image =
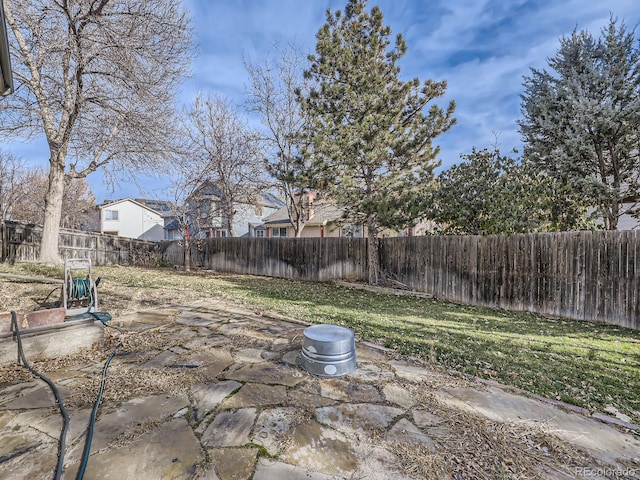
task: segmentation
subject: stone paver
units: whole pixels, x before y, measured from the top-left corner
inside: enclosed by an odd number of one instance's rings
[[[265,448],[270,455],[274,457],[281,454],[284,448],[283,444],[292,427],[295,423],[302,413],[301,409],[290,407],[268,409],[261,412],[256,422],[251,440],[254,443],[260,445]]]
[[[122,445],[91,456],[84,478],[99,480],[110,480],[114,478],[127,479],[152,479],[188,478],[194,474],[196,465],[203,460],[201,445],[185,419],[174,419],[142,435],[129,444]],[[76,463],[67,467],[63,479],[75,479],[80,463]],[[114,477],[114,466],[119,474]]]
[[[334,399],[322,396],[318,393],[311,393],[296,389],[288,392],[288,404],[290,405],[302,407],[313,408],[327,406],[337,403],[338,402]]]
[[[252,383],[243,386],[236,394],[222,402],[221,408],[240,408],[254,406],[263,406],[284,404],[287,398],[286,387],[282,385],[267,385]]]
[[[386,438],[392,442],[405,443],[416,443],[421,444],[434,451],[436,450],[436,446],[433,440],[428,435],[424,434],[421,430],[406,419],[400,419],[388,432]]]
[[[383,429],[387,427],[392,423],[394,419],[405,413],[404,409],[382,405],[363,403],[358,404],[342,404],[335,406],[323,407],[316,409],[316,416],[319,422],[333,427],[339,430],[347,428],[356,430],[360,429],[364,430]]]
[[[260,363],[264,362],[265,358],[271,354],[267,351],[254,348],[247,348],[235,352],[234,356],[236,361],[248,363]]]
[[[308,421],[295,427],[292,432],[289,447],[283,452],[282,459],[292,464],[315,471],[334,475],[349,476],[357,467],[357,458],[349,440],[341,434],[314,421]]]
[[[0,463],[0,477],[4,480],[23,480],[46,479],[54,478],[54,473],[57,462],[57,443],[51,441],[43,445],[39,448],[31,450],[24,454],[16,457],[10,461]],[[41,449],[46,446],[49,447],[45,450]]]
[[[259,364],[249,364],[225,375],[229,379],[244,382],[258,382],[266,384],[277,384],[292,387],[305,380],[305,374],[299,369],[283,363],[265,363]]]
[[[178,363],[179,355],[168,350],[160,353],[153,358],[142,365],[140,368],[147,369],[153,368],[158,369]]]
[[[345,380],[333,378],[323,378],[321,381],[321,395],[336,400],[354,402],[366,402],[377,403],[383,400],[382,396],[376,387],[368,384],[354,383]]]
[[[143,423],[171,416],[189,404],[188,398],[184,396],[177,396],[157,395],[146,397],[136,398],[118,405],[105,405],[102,413],[96,422],[91,447],[91,453],[93,454],[109,447],[109,445],[130,430],[136,428]],[[72,462],[80,458],[83,452],[84,442],[74,445],[67,453],[68,460]]]
[[[253,426],[256,416],[256,408],[245,408],[237,410],[226,410],[218,413],[213,421],[204,432],[201,439],[203,445],[210,447],[239,447],[245,445],[249,440],[249,435]]]
[[[194,420],[198,422],[233,392],[242,387],[241,383],[233,381],[224,381],[215,383],[198,384],[192,387],[193,410]]]
[[[223,448],[219,449],[209,449],[208,451],[212,461],[214,472],[220,480],[248,480],[253,474],[258,453],[258,448]]]
[[[389,385],[385,385],[382,392],[386,400],[390,403],[398,405],[406,409],[413,407],[416,403],[416,401],[408,390],[399,385],[391,384]]]
[[[632,435],[624,434],[612,427],[600,422],[589,419],[579,414],[566,412],[553,406],[535,400],[510,393],[498,388],[489,388],[485,391],[468,388],[450,388],[439,392],[438,396],[444,402],[450,405],[480,414],[490,419],[502,422],[522,422],[542,426],[568,442],[583,448],[598,459],[611,464],[617,464],[620,457],[640,458],[640,439]],[[640,475],[640,465],[637,473]]]
[[[315,472],[312,472],[307,469],[286,463],[265,459],[260,459],[254,474],[253,480],[277,480],[281,479],[292,480],[338,480],[342,477]]]
[[[198,365],[198,375],[204,376],[208,379],[214,380],[226,369],[235,362],[228,348],[221,347],[219,348],[213,348],[203,351],[199,351],[185,355],[180,362],[187,365]]]
[[[481,419],[478,424],[495,426],[494,433],[529,425],[555,436],[560,451],[580,451],[574,465],[565,457],[557,459],[535,442],[519,450],[545,479],[584,479],[615,478],[640,478],[640,438],[575,412],[568,412],[537,399],[520,396],[507,389],[459,379],[409,360],[401,360],[389,350],[360,342],[356,345],[358,369],[339,378],[310,376],[298,363],[304,325],[281,318],[263,316],[239,306],[227,305],[218,299],[196,305],[133,313],[114,320],[117,325],[137,335],[156,334],[171,341],[169,346],[130,352],[116,356],[113,361],[146,375],[179,371],[190,380],[178,393],[149,395],[118,401],[103,400],[96,424],[86,478],[205,480],[331,480],[354,479],[381,480],[417,480],[425,477],[423,461],[443,462],[451,445],[479,446],[483,432],[456,421],[461,412]],[[5,385],[0,378],[0,478],[10,480],[53,478],[57,457],[57,447],[62,421],[49,388],[39,380]],[[64,479],[74,478],[81,458],[90,410],[88,406],[69,408],[70,426],[67,436]],[[99,378],[103,364],[90,362],[49,372],[65,399],[88,382]],[[457,470],[473,477],[478,464]],[[513,478],[530,478],[530,470],[526,475],[513,471]],[[497,472],[478,474],[490,479]],[[491,454],[491,443],[481,447]]]
[[[34,380],[32,382],[16,385],[0,393],[0,410],[29,409],[51,407],[55,407],[56,403],[55,396],[49,387],[41,381]],[[63,386],[57,386],[61,396],[64,398],[70,394],[70,389]]]
[[[0,459],[7,460],[17,455],[35,448],[42,443],[38,435],[34,432],[27,432],[25,433],[4,435],[0,444]]]

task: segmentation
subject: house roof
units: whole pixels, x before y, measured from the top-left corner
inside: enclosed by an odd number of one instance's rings
[[[166,230],[180,230],[181,228],[179,223],[178,220],[175,219],[165,225],[164,228]]]
[[[273,208],[279,208],[285,206],[285,202],[276,195],[268,191],[263,191],[258,193],[258,203],[264,207]],[[213,182],[206,179],[194,193],[193,196],[205,195],[206,196],[213,196],[222,199],[224,194],[218,186]],[[255,202],[246,202],[252,204]]]
[[[223,199],[224,195],[219,187],[212,182],[206,179],[197,189],[194,193],[194,196],[200,195],[215,196]]]
[[[101,210],[126,202],[132,203],[156,215],[161,215],[160,213],[153,209],[130,198],[125,198],[112,201],[107,201],[103,204],[97,205],[97,208]]]
[[[318,203],[313,206],[313,217],[305,222],[305,226],[312,226],[325,225],[331,222],[341,219],[343,215],[343,210],[331,203]],[[291,224],[289,217],[288,208],[283,207],[263,219],[263,224],[269,226],[290,226]]]
[[[158,213],[164,217],[173,215],[173,211],[174,211],[172,202],[167,200],[147,199],[136,198],[135,201],[145,206],[154,210]]]
[[[280,208],[285,206],[285,202],[277,196],[269,192],[264,192],[260,194],[262,202],[261,202],[263,206],[271,208]]]
[[[336,221],[342,218],[344,211],[338,207],[332,204],[326,203],[314,205],[314,215],[304,224],[310,226],[325,225],[328,223]]]
[[[291,222],[289,218],[288,210],[285,205],[271,214],[267,216],[263,219],[263,225],[291,225]]]

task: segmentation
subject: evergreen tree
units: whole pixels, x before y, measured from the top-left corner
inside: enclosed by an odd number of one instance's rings
[[[637,208],[623,206],[626,199],[637,198],[640,187],[639,125],[640,121],[640,53],[633,33],[612,18],[597,41],[588,31],[574,31],[570,37],[560,39],[560,49],[548,62],[551,72],[532,69],[532,75],[524,80],[525,92],[522,96],[523,119],[519,122],[525,145],[525,157],[575,192],[583,194],[586,202],[592,202],[597,208],[597,214],[604,219],[605,229],[616,229],[619,217],[626,213],[637,213]]]
[[[431,219],[437,223],[440,233],[466,235],[515,234],[548,231],[561,231],[587,227],[586,212],[576,201],[575,195],[565,191],[555,179],[543,174],[517,157],[502,155],[499,150],[478,150],[474,148],[470,154],[462,155],[462,162],[451,167],[438,176],[438,188],[435,192],[429,210]]]
[[[434,138],[451,127],[455,121],[452,116],[455,106],[452,101],[445,111],[433,104],[425,115],[427,103],[445,94],[446,82],[428,80],[421,84],[418,78],[404,82],[399,77],[400,69],[397,63],[406,53],[406,45],[401,35],[397,35],[393,48],[390,41],[391,29],[383,24],[383,15],[379,8],[373,7],[369,13],[366,9],[366,0],[349,0],[344,13],[327,11],[327,22],[317,33],[316,54],[309,56],[311,64],[305,75],[315,83],[308,95],[300,98],[303,109],[313,121],[313,151],[316,173],[329,194],[344,211],[350,222],[365,224],[369,241],[369,283],[377,284],[379,279],[377,235],[384,228],[400,229],[411,225],[422,212],[432,180],[438,149],[431,144]]]

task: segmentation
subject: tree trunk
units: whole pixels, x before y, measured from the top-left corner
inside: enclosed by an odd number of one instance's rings
[[[53,153],[50,161],[49,184],[45,199],[45,215],[44,219],[40,250],[40,262],[50,265],[55,265],[61,262],[59,251],[59,237],[62,206],[65,184],[64,173],[65,157],[62,152]]]
[[[377,285],[379,282],[379,246],[375,228],[368,227],[367,229],[368,249],[367,247],[368,255],[368,277],[370,285]]]
[[[5,221],[6,216],[3,212],[0,221],[1,222],[0,229],[0,262],[6,261],[8,255],[7,240],[8,234],[7,236],[6,219]]]
[[[191,270],[191,244],[189,239],[185,237],[184,244],[184,265],[185,271],[190,272]]]

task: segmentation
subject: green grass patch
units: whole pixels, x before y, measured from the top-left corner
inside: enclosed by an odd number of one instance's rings
[[[422,298],[375,293],[324,283],[299,282],[280,279],[238,275],[188,274],[170,269],[146,269],[115,267],[99,267],[94,273],[122,286],[152,289],[157,288],[190,289],[212,296],[223,296],[238,302],[290,316],[313,323],[335,323],[353,328],[358,338],[393,348],[403,354],[435,362],[444,367],[477,376],[488,378],[535,393],[603,413],[607,407],[614,407],[638,424],[640,417],[640,331],[604,324],[546,317],[533,314],[467,306]],[[46,272],[30,264],[0,265],[0,272],[29,273],[43,276]],[[61,279],[62,269],[54,272]]]

